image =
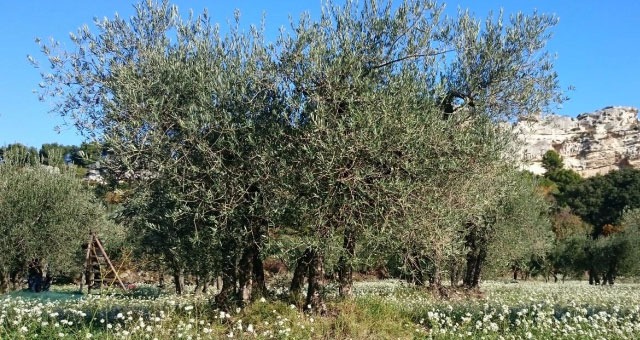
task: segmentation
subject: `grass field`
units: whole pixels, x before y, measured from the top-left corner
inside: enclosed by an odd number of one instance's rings
[[[346,300],[330,299],[328,316],[309,315],[282,301],[257,301],[246,308],[223,313],[209,305],[210,296],[175,296],[144,286],[129,294],[78,295],[73,292],[73,287],[58,287],[52,292],[38,294],[21,292],[0,296],[0,339],[87,339],[215,339],[228,338],[251,339],[442,339],[522,339],[640,339],[640,284],[617,284],[613,286],[590,286],[585,282],[550,283],[530,282],[510,283],[484,282],[481,295],[467,296],[452,292],[446,300],[436,300],[427,292],[396,281],[357,282],[354,299]]]

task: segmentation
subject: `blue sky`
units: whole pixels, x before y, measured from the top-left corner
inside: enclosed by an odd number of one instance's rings
[[[468,8],[478,16],[483,17],[491,10],[504,9],[506,14],[520,11],[529,13],[535,9],[544,13],[553,13],[561,18],[547,47],[550,52],[557,53],[556,68],[563,88],[573,85],[575,90],[567,93],[571,99],[556,113],[573,116],[612,105],[619,105],[640,107],[640,1],[630,0],[596,1],[562,1],[469,0],[465,1],[447,1],[447,14],[455,14],[457,8]],[[85,23],[91,25],[93,17],[112,17],[115,12],[127,17],[132,14],[134,1],[77,1],[63,0],[51,1],[22,0],[0,2],[0,146],[16,142],[38,147],[44,143],[78,144],[84,140],[72,127],[63,128],[58,134],[53,128],[63,121],[50,111],[50,104],[39,102],[33,92],[40,80],[38,71],[27,62],[27,54],[43,59],[34,41],[37,36],[44,39],[52,37],[67,43],[68,34]],[[222,1],[174,0],[185,16],[192,7],[197,14],[204,8],[208,8],[213,21],[224,23],[232,17],[235,7],[241,10],[243,23],[258,23],[262,14],[266,14],[267,33],[275,36],[278,29],[283,26],[287,27],[289,14],[295,18],[305,10],[316,16],[320,12],[321,0],[295,1],[256,1],[250,0]]]

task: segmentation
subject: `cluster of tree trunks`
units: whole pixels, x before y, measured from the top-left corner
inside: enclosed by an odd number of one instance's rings
[[[600,266],[597,266],[597,255],[594,250],[586,250],[587,254],[587,258],[590,264],[587,272],[589,280],[589,285],[607,285],[605,284],[613,285],[614,283],[618,268],[618,263],[616,258],[612,256],[604,263],[600,262]]]
[[[464,238],[467,251],[464,263],[459,263],[453,259],[448,263],[448,271],[451,287],[457,287],[461,279],[464,287],[468,289],[475,289],[479,287],[481,276],[481,271],[487,256],[487,247],[488,241],[484,230],[474,223],[468,222],[466,232]],[[439,295],[445,294],[442,283],[443,281],[443,270],[438,265],[425,256],[420,256],[415,253],[407,257],[407,266],[410,272],[409,280],[413,283],[420,286],[428,284],[430,289],[435,293]]]
[[[481,276],[481,270],[487,255],[487,247],[488,241],[485,234],[481,228],[474,223],[469,222],[467,226],[468,226],[467,234],[465,236],[465,244],[468,250],[466,257],[466,267],[463,279],[463,285],[468,288],[478,288]]]
[[[261,244],[262,234],[266,221],[260,221],[252,224],[251,231],[243,243],[242,251],[238,252],[237,249],[238,241],[233,239],[228,239],[224,241],[222,250],[225,255],[223,258],[221,271],[222,285],[220,291],[215,298],[215,302],[222,308],[228,308],[234,305],[245,305],[258,298],[266,295],[266,288],[264,268],[261,251]]]
[[[49,272],[45,272],[42,264],[39,259],[34,259],[26,264],[27,270],[27,276],[28,290],[32,292],[41,292],[49,290],[53,280]],[[22,275],[22,271],[15,270],[13,271],[4,271],[0,270],[0,294],[12,290],[17,290],[22,288],[22,283],[24,279]]]
[[[10,290],[17,290],[20,285],[22,279],[19,272],[15,271],[11,272],[6,271],[2,271],[0,274],[0,293],[6,292]]]
[[[260,254],[260,249],[255,237],[246,246],[237,262],[233,252],[234,241],[225,242],[230,248],[223,264],[222,273],[222,288],[216,299],[217,303],[222,306],[228,305],[229,301],[233,300],[243,303],[247,303],[257,296],[262,296],[266,291],[263,266]],[[306,310],[313,311],[321,314],[326,313],[326,305],[323,299],[323,291],[325,282],[324,267],[324,255],[319,248],[310,247],[305,249],[297,260],[290,286],[290,295],[291,301]],[[449,273],[452,285],[456,287],[461,278],[464,288],[478,288],[481,276],[481,270],[487,255],[487,240],[483,230],[475,224],[470,223],[465,238],[467,248],[466,263],[452,263]],[[351,262],[355,255],[356,234],[352,229],[346,228],[343,235],[343,253],[338,260],[337,271],[340,296],[345,297],[352,295],[353,277],[353,266]],[[443,294],[443,287],[442,283],[443,271],[434,264],[429,266],[425,265],[430,263],[428,259],[414,256],[410,262],[411,272],[411,281],[417,285],[429,284],[430,289],[439,294]],[[307,290],[303,300],[303,288],[306,280]],[[252,234],[258,235],[261,228],[256,228]],[[300,305],[304,300],[304,306]]]
[[[293,302],[298,304],[301,300],[302,289],[306,278],[308,283],[306,296],[304,304],[304,309],[322,314],[325,314],[327,310],[323,297],[324,279],[324,255],[318,249],[310,248],[306,248],[301,257],[298,258],[290,287],[290,295]]]
[[[52,282],[52,278],[48,272],[44,275],[43,265],[39,259],[34,259],[29,263],[28,270],[28,289],[33,292],[37,292],[48,291],[50,287]]]
[[[599,273],[596,269],[592,267],[588,272],[589,282],[590,285],[607,285],[605,284],[613,285],[615,280],[615,272],[611,267],[603,273]]]

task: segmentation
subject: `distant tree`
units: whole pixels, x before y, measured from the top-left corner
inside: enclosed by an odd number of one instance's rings
[[[136,247],[136,255],[142,257],[147,255],[151,258],[155,258],[164,263],[169,272],[173,277],[173,281],[177,294],[185,294],[185,286],[184,279],[189,257],[196,254],[189,252],[189,239],[193,237],[193,227],[182,216],[186,213],[173,186],[168,181],[155,181],[150,184],[149,188],[141,193],[133,191],[133,197],[126,202],[118,214],[118,220],[129,227],[129,235]]]
[[[547,277],[552,275],[556,282],[559,273],[562,277],[563,282],[567,276],[574,277],[581,277],[588,268],[588,260],[586,252],[591,242],[590,236],[592,232],[592,226],[584,221],[567,206],[555,207],[550,214],[550,218],[552,223],[552,229],[555,236],[553,247],[548,254],[548,259],[545,264]]]
[[[552,229],[557,240],[563,240],[576,235],[584,236],[585,235],[590,235],[592,227],[578,216],[573,213],[569,207],[562,207],[551,215]]]
[[[623,231],[613,236],[621,241],[622,255],[618,262],[617,273],[627,276],[638,277],[640,274],[640,261],[637,260],[640,258],[640,209],[633,209],[624,211],[620,225]]]
[[[618,225],[606,225],[603,229],[603,233],[594,238],[589,238],[585,244],[585,254],[581,270],[589,270],[589,282],[592,284],[614,284],[617,275],[636,276],[640,273],[640,265],[637,259],[640,254],[640,209],[628,209],[623,212]]]
[[[579,184],[571,187],[565,193],[566,201],[569,207],[586,222],[594,226],[593,235],[595,237],[603,234],[604,227],[607,225],[618,225],[625,209],[631,209],[640,208],[640,170],[634,169],[621,169],[623,170],[613,171],[605,175],[590,177]]]
[[[620,224],[625,211],[640,208],[640,170],[632,169],[623,169],[616,171],[612,171],[605,175],[599,175],[586,179],[578,184],[569,187],[563,195],[567,205],[586,222],[593,226],[591,234],[591,241],[585,246],[588,265],[590,283],[595,284],[603,282],[612,284],[626,253],[625,247],[627,243],[621,237],[623,228]]]
[[[538,189],[537,181],[521,173],[513,173],[505,182],[507,190],[497,204],[496,219],[492,227],[493,231],[487,249],[487,265],[493,271],[498,273],[510,269],[514,270],[514,275],[519,271],[527,271],[530,261],[535,258],[537,262],[542,262],[549,251],[552,247],[554,238],[551,229],[551,222],[549,218],[550,205]]]
[[[102,232],[111,224],[106,222],[103,209],[83,182],[75,177],[72,170],[55,171],[39,166],[29,166],[9,164],[0,164],[0,254],[0,293],[12,288],[17,288],[32,259],[39,259],[39,264],[47,264],[50,275],[60,271],[74,271],[80,268],[81,264],[76,256],[81,252],[81,244],[87,240],[89,231]]]
[[[44,165],[55,166],[62,166],[67,164],[67,160],[71,157],[73,146],[67,146],[61,145],[57,143],[48,143],[42,145],[39,152],[40,160]]]
[[[590,235],[586,234],[576,233],[561,239],[556,239],[553,248],[548,255],[548,260],[550,267],[549,275],[553,276],[556,282],[558,278],[559,273],[563,282],[566,277],[582,278],[586,270],[588,270],[590,261],[587,255],[587,251],[592,241]]]
[[[34,166],[40,163],[40,158],[37,149],[33,147],[29,147],[18,143],[14,144],[10,144],[2,148],[2,160],[6,163],[10,163],[15,165],[30,166]]]
[[[564,165],[562,158],[559,153],[554,150],[549,150],[542,156],[542,165],[548,173],[556,170],[563,169]]]
[[[569,190],[574,186],[578,185],[584,179],[577,172],[571,169],[563,169],[561,168],[559,169],[552,170],[545,173],[545,178],[554,183],[557,189],[557,190],[554,194],[559,206],[562,206],[566,204],[565,193]]]
[[[93,164],[100,160],[106,152],[104,144],[97,142],[83,142],[79,147],[75,146],[70,149],[70,158],[72,163],[78,166],[85,167],[85,168],[92,164]]]
[[[568,188],[577,184],[583,179],[578,173],[573,170],[564,168],[564,164],[561,156],[554,150],[549,150],[543,155],[542,164],[546,171],[544,175],[544,181],[549,189],[549,193],[553,194],[559,206],[565,205],[564,194],[568,189]]]
[[[589,265],[589,284],[614,284],[616,278],[619,273],[621,261],[626,257],[627,250],[625,246],[627,245],[627,240],[616,235],[607,237],[603,236],[590,240],[587,244],[586,252]]]

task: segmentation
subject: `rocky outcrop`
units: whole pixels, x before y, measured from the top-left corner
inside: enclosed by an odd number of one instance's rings
[[[556,115],[548,115],[543,117],[522,119],[513,126],[521,144],[520,153],[524,168],[538,174],[544,173],[544,169],[541,164],[542,155],[550,149],[556,150],[563,158],[566,167],[576,171],[585,177],[606,173],[612,170],[628,167],[640,167],[640,124],[638,120],[638,109],[631,107],[607,107],[598,111],[579,115],[575,118]]]

